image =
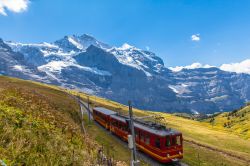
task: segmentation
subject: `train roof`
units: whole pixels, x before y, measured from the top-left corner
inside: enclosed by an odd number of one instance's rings
[[[176,131],[171,129],[172,128],[165,128],[159,129],[152,127],[149,125],[142,124],[137,122],[134,122],[134,126],[137,128],[139,128],[143,130],[159,136],[166,136],[171,135],[180,134],[180,133]]]
[[[112,115],[117,114],[117,113],[108,109],[101,107],[95,107],[94,110],[95,110],[102,113],[106,115]]]
[[[180,132],[173,130],[169,128],[160,128],[162,129],[156,128],[152,125],[151,127],[149,123],[147,126],[144,122],[143,124],[137,121],[134,121],[134,125],[135,127],[143,130],[156,135],[162,136],[166,136],[171,135],[180,134]],[[120,121],[121,121],[125,123],[128,118],[126,117],[121,116],[114,114],[109,116],[112,118]]]
[[[112,115],[109,117],[113,117],[112,118],[123,122],[126,123],[126,119],[124,117],[116,115]]]

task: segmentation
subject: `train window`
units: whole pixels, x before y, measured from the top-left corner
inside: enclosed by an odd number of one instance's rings
[[[144,133],[141,132],[140,135],[140,139],[143,143],[144,141]]]
[[[128,128],[128,126],[126,125],[125,126],[124,125],[125,131],[129,131]]]
[[[126,124],[124,124],[124,131],[128,131]]]
[[[176,141],[177,145],[181,145],[181,136],[177,136],[176,139]]]
[[[146,135],[145,138],[145,142],[148,146],[150,143],[150,139],[149,135]]]
[[[123,124],[121,122],[121,128],[124,132],[125,129]]]
[[[176,143],[176,138],[177,137],[173,136],[171,138],[172,145],[176,145],[177,141]]]
[[[120,127],[123,131],[124,129],[123,130],[124,127],[122,123],[121,124],[120,122]]]
[[[119,122],[119,129],[122,130],[122,126]]]
[[[170,145],[170,137],[168,135],[166,138],[166,146],[169,147]]]
[[[123,130],[123,124],[121,122],[120,125],[121,130]]]
[[[155,138],[155,146],[158,148],[160,148],[160,138]]]
[[[123,124],[122,123],[123,131],[126,131],[126,126],[127,125]]]

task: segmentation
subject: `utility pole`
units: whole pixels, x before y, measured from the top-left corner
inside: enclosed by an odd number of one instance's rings
[[[90,125],[90,105],[89,107],[90,104],[89,97],[88,95],[87,99],[88,113],[88,122]]]
[[[133,113],[131,103],[131,101],[128,102],[129,108],[129,112],[130,124],[129,122],[131,131],[132,137],[131,139],[131,134],[128,138],[129,146],[131,150],[132,153],[131,158],[131,166],[139,166],[139,160],[137,160],[136,149],[135,135],[134,126],[133,117]]]
[[[83,108],[81,101],[80,95],[76,98],[78,98],[78,101],[80,106],[81,120],[82,129],[84,133],[85,135],[86,133],[86,131],[83,118],[83,110],[82,106]]]
[[[134,147],[133,136],[132,135],[128,135],[128,146],[131,151],[131,155],[130,166],[133,166],[134,160],[134,155],[133,151]]]

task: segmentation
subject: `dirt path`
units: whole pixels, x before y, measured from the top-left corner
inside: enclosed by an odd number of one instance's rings
[[[245,162],[250,165],[250,159],[247,159],[241,156],[239,156],[235,154],[229,152],[216,148],[206,145],[196,142],[192,140],[183,139],[185,140],[183,141],[193,145],[208,149],[208,150],[222,154],[226,156],[228,156],[242,161]]]

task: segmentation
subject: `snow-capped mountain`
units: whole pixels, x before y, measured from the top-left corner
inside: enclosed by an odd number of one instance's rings
[[[66,36],[52,43],[26,44],[0,40],[0,74],[48,83],[70,88],[76,88],[83,91],[101,96],[126,104],[128,100],[132,100],[135,107],[143,109],[170,112],[191,112],[210,113],[220,111],[228,111],[242,106],[245,102],[250,100],[250,74],[239,74],[232,72],[227,72],[215,67],[207,65],[194,64],[186,67],[166,68],[162,60],[152,52],[144,50],[125,44],[120,47],[114,47],[99,41],[90,35],[73,36]]]
[[[95,38],[89,35],[85,34],[80,36],[74,35],[70,36],[66,36],[62,39],[56,41],[55,44],[61,48],[62,49],[66,51],[70,51],[74,50],[76,51],[85,50],[91,45],[104,49],[108,49],[111,48],[110,46],[106,44],[96,40]]]
[[[201,109],[204,112],[214,112],[210,110],[218,111],[222,111],[235,109],[241,106],[250,99],[250,75],[246,74],[239,74],[223,71],[215,67],[206,68],[186,69],[181,71],[173,73],[175,80],[175,84],[169,86],[177,95],[182,101],[187,101],[186,107],[188,107],[194,112],[200,112]]]

